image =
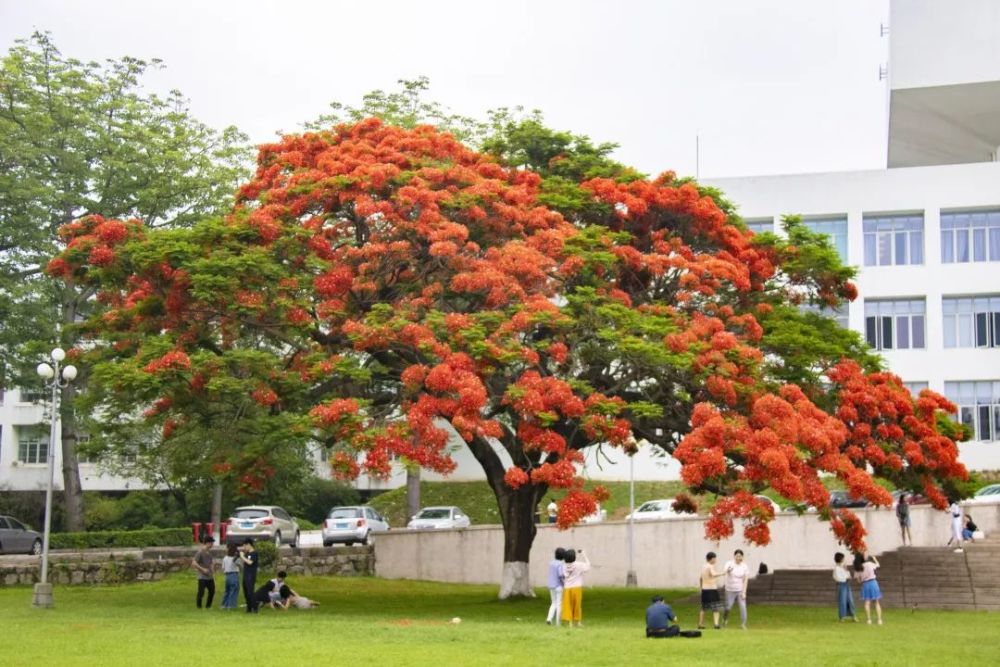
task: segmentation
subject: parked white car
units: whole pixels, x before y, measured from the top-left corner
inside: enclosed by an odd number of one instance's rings
[[[644,502],[633,512],[626,516],[626,520],[630,519],[636,521],[676,518],[684,515],[674,510],[672,506],[675,499],[658,499]]]
[[[324,522],[322,528],[322,537],[324,546],[330,546],[337,543],[343,543],[350,546],[357,542],[363,545],[368,544],[371,533],[385,532],[390,529],[389,523],[371,506],[343,506],[333,508]]]
[[[417,515],[413,516],[407,527],[411,529],[450,529],[465,528],[471,525],[470,519],[460,508],[453,506],[437,506],[422,509]]]
[[[775,515],[776,516],[782,511],[780,507],[777,502],[770,498],[764,495],[756,494],[755,497],[756,499],[765,501],[770,504],[772,508]]]

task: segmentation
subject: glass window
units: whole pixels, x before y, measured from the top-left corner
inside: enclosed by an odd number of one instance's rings
[[[847,263],[847,221],[846,217],[803,220],[803,224],[813,232],[826,234],[829,238],[831,243],[837,251],[842,261]]]
[[[48,398],[48,394],[44,389],[26,388],[21,388],[19,391],[19,400],[23,403],[42,403]]]
[[[1000,380],[996,381],[962,381],[945,383],[945,396],[959,407],[957,421],[970,428],[972,433],[971,438],[980,441],[1000,441]]]
[[[16,427],[18,439],[18,461],[27,464],[43,464],[48,463],[48,452],[49,448],[48,435],[41,429],[36,427],[20,428]]]
[[[909,382],[903,382],[904,387],[915,397],[919,396],[919,394],[922,390],[930,388],[928,382],[924,381],[913,381]]]
[[[965,211],[947,212],[941,211],[941,255],[943,263],[991,262],[1000,261],[1000,210],[969,212]]]
[[[868,344],[877,350],[900,349],[925,349],[925,313],[926,305],[924,299],[908,299],[906,300],[873,300],[865,302],[865,333]]]
[[[945,297],[942,301],[944,345],[947,348],[966,348],[970,347],[989,348],[1000,348],[1000,295],[987,295],[979,297]]]
[[[863,227],[866,266],[903,265],[916,265],[923,264],[923,237],[924,219],[922,214],[894,215],[864,216]]]
[[[749,230],[756,234],[764,232],[774,232],[774,221],[771,217],[766,219],[750,220],[745,220],[744,222]]]

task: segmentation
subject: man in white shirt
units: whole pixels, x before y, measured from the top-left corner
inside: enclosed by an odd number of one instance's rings
[[[558,514],[558,507],[554,499],[550,498],[550,501],[546,508],[548,520],[548,523],[552,524],[556,523]]]
[[[749,576],[749,567],[744,561],[744,555],[742,550],[738,549],[734,553],[734,558],[726,563],[724,569],[726,573],[725,584],[725,609],[723,617],[723,625],[727,624],[730,610],[735,602],[739,603],[741,622],[741,627],[747,630],[747,616],[746,599]]]

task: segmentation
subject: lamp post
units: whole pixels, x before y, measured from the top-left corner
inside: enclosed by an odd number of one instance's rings
[[[50,537],[54,475],[54,457],[57,436],[59,415],[59,390],[67,385],[77,377],[77,368],[72,365],[65,365],[60,374],[60,364],[65,358],[65,352],[57,346],[50,354],[53,364],[41,363],[37,366],[37,373],[51,390],[50,436],[47,454],[48,470],[48,480],[46,489],[45,512],[40,580],[34,587],[33,606],[41,608],[51,608],[53,604],[52,586],[48,581],[48,558]]]
[[[629,467],[630,471],[629,490],[629,512],[627,528],[628,536],[628,570],[626,576],[626,587],[637,587],[637,578],[634,566],[634,537],[633,526],[635,509],[634,496],[634,456],[636,452],[637,445],[633,438],[630,443],[629,452]]]

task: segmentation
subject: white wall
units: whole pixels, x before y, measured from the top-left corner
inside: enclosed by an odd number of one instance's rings
[[[772,570],[780,568],[831,568],[835,551],[847,551],[835,541],[828,524],[809,516],[778,515],[771,525],[772,542],[764,548],[743,543],[738,525],[736,538],[717,543],[705,540],[703,519],[697,517],[634,523],[634,564],[639,587],[697,587],[699,572],[708,551],[716,551],[723,563],[737,547],[743,549],[754,573],[762,561]],[[462,583],[500,584],[503,558],[503,530],[497,526],[451,531],[419,531],[395,530],[375,536],[376,575],[382,577]],[[545,587],[546,567],[556,547],[583,548],[594,567],[584,580],[587,586],[623,586],[628,572],[627,522],[582,525],[563,532],[550,525],[540,526],[530,555],[530,578],[533,586]],[[900,545],[899,527],[893,511],[886,509],[856,510],[868,532],[867,544],[872,554],[894,549]],[[949,536],[949,514],[926,507],[913,505],[911,512],[913,538],[917,546],[944,546]],[[989,535],[1000,530],[1000,503],[967,508],[979,527]]]
[[[943,85],[969,82],[1000,80],[1000,3],[995,0],[892,0],[890,7],[890,80],[893,89]]]
[[[849,327],[864,332],[864,299],[892,297],[926,297],[926,348],[921,350],[893,350],[882,353],[892,370],[906,381],[927,381],[930,388],[943,394],[945,381],[1000,380],[1000,351],[993,349],[944,349],[943,342],[942,296],[1000,293],[1000,262],[941,264],[939,218],[941,209],[1000,208],[1000,163],[968,164],[851,172],[767,176],[705,180],[706,184],[720,188],[744,218],[780,217],[785,214],[800,214],[804,216],[848,215],[848,263],[861,269],[857,280],[860,296],[849,308]],[[924,264],[913,266],[864,267],[862,220],[864,213],[924,212]],[[1000,442],[971,442],[960,445],[963,462],[973,469],[1000,469]]]

